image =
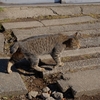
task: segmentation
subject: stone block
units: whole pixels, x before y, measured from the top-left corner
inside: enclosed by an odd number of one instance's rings
[[[23,81],[20,76],[16,71],[11,74],[8,74],[6,70],[8,69],[6,68],[7,66],[8,59],[6,58],[0,58],[0,96],[9,96],[16,95],[14,96],[24,94],[28,93],[27,92],[27,91],[26,87]]]
[[[64,78],[66,78],[66,80],[59,80],[57,81],[58,85],[59,87],[60,85],[60,89],[64,92],[65,92],[69,89],[67,88],[70,87],[73,89],[74,93],[73,93],[75,97],[78,97],[84,95],[92,96],[97,94],[100,93],[100,69],[95,69],[93,70],[80,71],[73,73],[68,73],[64,74]]]
[[[73,6],[75,7],[71,6],[70,7],[68,6],[64,6],[58,7],[60,6],[56,7],[51,7],[51,9],[59,15],[70,15],[81,14],[81,10],[79,6]]]
[[[64,73],[65,75],[66,72],[70,72],[71,71],[72,72],[80,70],[91,69],[95,68],[100,66],[100,58],[90,58],[92,59],[81,60],[69,62],[64,63],[64,66],[60,67],[53,68],[53,66],[48,66],[50,65],[46,66],[41,66],[43,67],[49,70],[46,70],[48,71],[43,72],[43,77],[48,76],[52,74],[59,73]]]
[[[73,25],[68,25],[54,26],[40,27],[28,29],[12,29],[14,34],[15,34],[18,39],[19,40],[20,40],[31,37],[32,36],[50,34],[54,34],[63,33],[69,35],[76,33],[78,31],[82,35],[86,34],[84,35],[100,35],[100,31],[99,26],[100,28],[100,23],[91,23],[93,24],[87,23],[83,23],[85,24],[80,24],[76,25],[72,24]]]
[[[3,26],[5,30],[9,29],[18,28],[25,28],[38,27],[43,26],[43,24],[37,21],[27,21],[25,22],[14,22],[6,23],[2,23]]]
[[[91,21],[95,21],[97,20],[89,16],[83,16],[81,17],[77,17],[69,18],[59,19],[45,20],[41,21],[45,26],[56,25],[64,25],[68,24],[79,23]]]
[[[90,15],[95,14],[100,14],[100,6],[98,5],[94,6],[82,6],[83,12],[83,14],[92,14]]]
[[[3,12],[4,14],[3,18],[1,15],[2,19],[12,19],[25,18],[31,18],[41,16],[55,15],[57,14],[54,14],[52,10],[46,7],[31,7],[33,6],[27,7],[21,7],[18,6],[14,7],[5,7]]]

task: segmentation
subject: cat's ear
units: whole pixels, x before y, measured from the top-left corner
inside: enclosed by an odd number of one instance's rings
[[[74,35],[76,38],[78,36],[78,32],[77,31]]]
[[[81,33],[77,32],[76,32],[73,37],[78,38],[80,38],[81,37]]]

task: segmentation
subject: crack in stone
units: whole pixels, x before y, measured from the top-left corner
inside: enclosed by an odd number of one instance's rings
[[[39,20],[37,21],[39,22],[45,27],[47,26],[42,22]]]
[[[52,10],[53,13],[59,15],[58,13],[51,8],[49,9]]]
[[[81,11],[81,14],[83,14],[83,9],[84,8],[80,7]]]

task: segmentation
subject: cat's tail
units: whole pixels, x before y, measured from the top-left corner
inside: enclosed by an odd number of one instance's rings
[[[19,43],[17,42],[15,42],[14,45],[12,45],[10,49],[10,53],[13,54],[17,51],[19,47]]]

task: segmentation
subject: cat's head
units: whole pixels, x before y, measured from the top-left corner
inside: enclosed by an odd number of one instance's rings
[[[10,48],[10,54],[13,54],[18,50],[19,46],[17,42],[15,42]]]
[[[80,47],[79,36],[78,38],[79,34],[77,31],[74,35],[69,36],[69,39],[63,44],[66,44],[66,48],[71,49],[79,49]]]

